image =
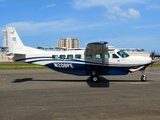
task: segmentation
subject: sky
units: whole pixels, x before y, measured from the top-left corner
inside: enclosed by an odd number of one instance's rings
[[[80,47],[85,49],[87,43],[94,42],[103,41],[107,41],[109,46],[114,46],[117,48],[142,48],[149,52],[154,51],[160,54],[160,0],[40,0],[0,0],[0,31],[2,31],[8,27],[14,26],[24,44],[27,46],[35,47],[42,46],[57,46],[57,42],[59,38],[76,38],[80,40]],[[2,34],[0,34],[0,37],[2,41]],[[0,46],[2,46],[2,42],[0,42]]]

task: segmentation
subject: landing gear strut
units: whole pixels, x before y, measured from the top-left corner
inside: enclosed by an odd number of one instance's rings
[[[96,83],[98,83],[100,80],[99,76],[97,75],[96,71],[93,70],[91,74],[91,82]]]
[[[142,81],[144,82],[147,81],[147,78],[145,74],[145,70],[142,70],[141,82]]]

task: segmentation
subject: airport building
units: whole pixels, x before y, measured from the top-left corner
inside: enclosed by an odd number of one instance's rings
[[[79,48],[79,40],[78,39],[66,38],[62,38],[58,40],[58,47],[63,47],[67,49],[70,49]]]
[[[8,41],[7,30],[3,30],[3,47],[8,47]]]
[[[3,41],[2,39],[2,46],[0,48],[1,48],[0,57],[0,62],[5,62],[12,61],[6,54],[8,51],[8,39],[7,30],[3,30],[2,35],[3,39],[2,37]]]
[[[8,52],[8,41],[7,30],[3,30],[2,35],[3,38],[2,43],[2,47],[0,47],[2,52]]]
[[[0,52],[0,62],[11,62],[12,61],[11,58],[10,59],[7,55],[6,57],[6,52]]]
[[[78,39],[66,38],[60,38],[58,41],[58,43],[56,47],[52,46],[38,46],[37,49],[39,49],[47,51],[58,51],[56,50],[60,51],[71,50],[75,49],[79,49],[79,40]]]

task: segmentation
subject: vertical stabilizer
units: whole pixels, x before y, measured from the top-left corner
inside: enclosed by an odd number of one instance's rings
[[[8,42],[9,50],[9,54],[13,53],[13,54],[21,50],[22,50],[22,49],[24,46],[21,40],[16,31],[14,27],[7,27],[7,34]]]

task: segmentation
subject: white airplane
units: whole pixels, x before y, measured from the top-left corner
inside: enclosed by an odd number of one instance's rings
[[[9,52],[8,54],[13,56],[13,60],[15,61],[28,63],[41,65],[46,66],[51,69],[60,72],[81,76],[90,76],[92,82],[99,82],[100,78],[99,75],[126,75],[130,72],[142,71],[141,81],[145,81],[148,79],[147,78],[145,74],[145,68],[152,63],[152,60],[150,56],[131,56],[122,50],[115,49],[114,47],[110,47],[107,42],[98,42],[88,43],[85,49],[83,50],[60,51],[45,51],[30,47],[26,46],[23,44],[14,27],[7,27],[7,31],[9,48]]]

